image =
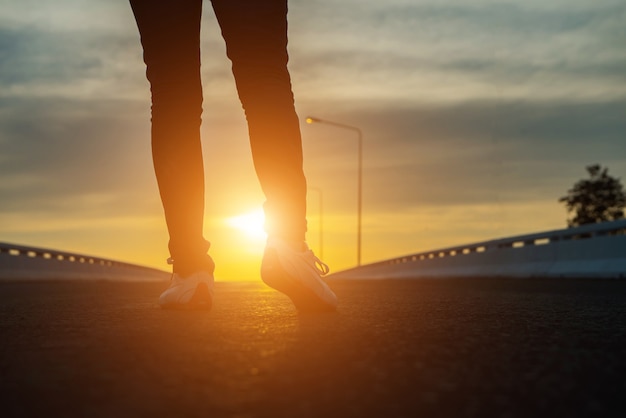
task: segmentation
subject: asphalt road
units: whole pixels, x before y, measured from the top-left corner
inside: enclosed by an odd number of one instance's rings
[[[214,309],[210,312],[163,311],[154,303],[164,284],[104,282],[0,282],[0,417],[378,417],[626,417],[626,280],[436,280],[335,281],[330,283],[342,301],[338,313],[298,316],[285,297],[256,283],[218,283]]]

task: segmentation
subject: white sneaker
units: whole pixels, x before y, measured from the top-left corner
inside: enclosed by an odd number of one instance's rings
[[[261,267],[261,278],[269,286],[287,295],[299,311],[335,311],[337,306],[337,297],[321,277],[329,272],[328,266],[319,260],[306,245],[304,251],[296,250],[282,239],[272,237],[268,239]]]
[[[159,304],[162,308],[175,309],[185,309],[210,310],[212,306],[214,282],[213,274],[205,271],[201,271],[184,278],[177,274],[173,274],[170,285],[160,296],[159,300]]]

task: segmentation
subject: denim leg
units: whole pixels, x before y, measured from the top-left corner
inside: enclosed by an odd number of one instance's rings
[[[303,241],[306,230],[306,181],[304,175],[301,136],[298,118],[295,109],[290,77],[287,67],[287,0],[212,0],[212,4],[226,44],[227,54],[231,61],[239,96],[247,119],[252,153],[255,169],[265,196],[266,229],[269,235],[275,235],[290,240]]]
[[[200,27],[202,0],[130,0],[140,34],[152,97],[152,150],[154,166],[170,238],[169,245],[170,253],[175,262],[174,271],[193,269],[193,264],[205,259],[209,244],[203,237],[204,187],[204,175],[200,134],[202,106],[202,91],[200,75]]]

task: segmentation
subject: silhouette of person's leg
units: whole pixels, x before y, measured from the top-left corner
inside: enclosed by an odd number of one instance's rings
[[[200,27],[202,0],[130,0],[140,34],[152,97],[152,149],[154,166],[170,238],[169,249],[174,262],[174,271],[184,276],[201,269],[208,269],[209,260],[206,253],[210,245],[203,237],[204,187],[204,175],[200,134],[202,106],[202,91],[200,75]]]
[[[232,62],[232,68],[239,96],[246,114],[255,169],[265,196],[266,230],[270,236],[276,236],[291,242],[304,242],[306,229],[306,182],[303,170],[303,160],[300,128],[295,109],[290,77],[287,67],[287,0],[212,0],[212,4],[226,44],[228,56]]]

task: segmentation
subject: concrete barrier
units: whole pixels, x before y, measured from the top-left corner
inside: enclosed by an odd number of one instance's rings
[[[626,277],[626,219],[577,227],[505,238],[407,255],[346,270],[331,275],[332,278],[407,278],[430,277],[515,277],[523,278],[540,277],[555,277],[572,278],[576,277],[621,278]]]
[[[0,243],[0,279],[8,280],[41,279],[83,279],[137,281],[161,281],[169,279],[170,273],[160,270],[118,261],[80,254],[40,248],[23,246],[6,243]]]

